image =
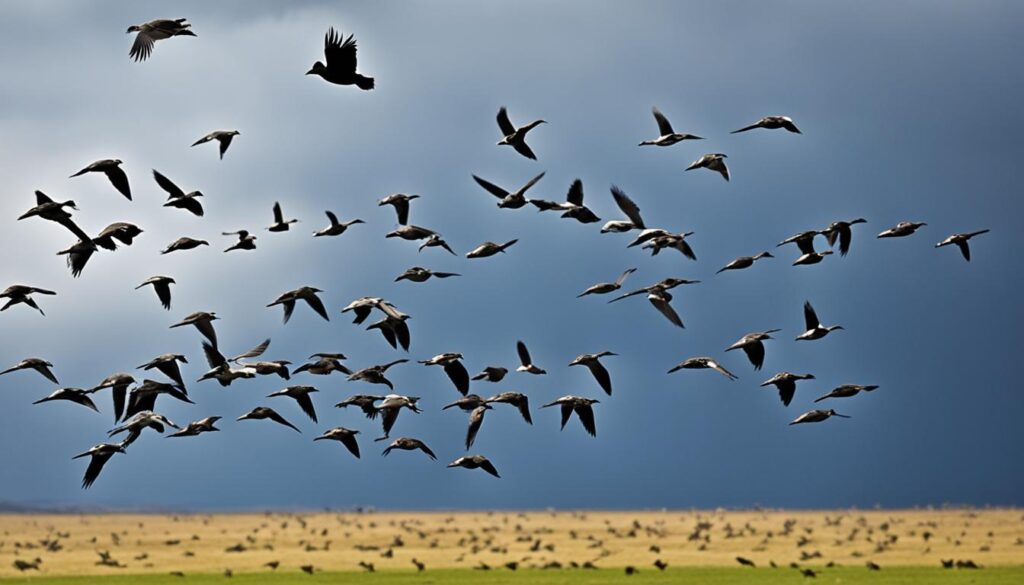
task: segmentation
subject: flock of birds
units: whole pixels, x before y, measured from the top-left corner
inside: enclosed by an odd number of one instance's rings
[[[420,413],[419,397],[399,394],[387,376],[388,369],[410,361],[404,358],[355,370],[346,367],[344,354],[322,352],[311,355],[308,362],[290,370],[290,361],[261,359],[270,346],[270,339],[239,355],[227,355],[219,348],[215,327],[216,313],[201,311],[188,315],[170,327],[194,327],[203,338],[202,346],[209,368],[198,381],[214,380],[226,387],[238,380],[273,375],[289,381],[294,375],[325,376],[340,372],[351,380],[389,388],[386,394],[355,394],[335,406],[359,408],[367,418],[381,421],[383,434],[377,441],[389,440],[384,456],[395,450],[418,451],[435,460],[435,452],[422,441],[411,437],[390,438],[401,412]],[[137,367],[164,375],[165,382],[118,372],[89,388],[61,387],[36,402],[67,401],[98,411],[93,397],[102,390],[111,390],[116,425],[108,434],[121,440],[101,443],[74,457],[90,459],[82,483],[83,489],[91,486],[112,456],[123,453],[148,429],[162,433],[168,428],[178,429],[170,437],[192,437],[218,430],[219,416],[208,416],[181,427],[156,411],[159,396],[193,404],[179,365],[189,363],[182,353],[165,353]],[[488,412],[500,403],[516,408],[527,424],[532,424],[529,398],[524,393],[507,391],[488,397],[470,392],[472,385],[503,382],[509,369],[491,364],[471,378],[461,353],[447,351],[418,363],[442,368],[461,397],[445,407],[469,412],[465,448],[470,451]],[[35,205],[18,218],[55,222],[72,233],[78,241],[61,251],[74,278],[80,276],[95,253],[131,245],[144,230],[128,222],[114,222],[93,237],[79,226],[71,212],[79,210],[74,200],[58,201],[37,190]],[[677,233],[648,225],[632,197],[613,185],[612,198],[625,217],[603,223],[601,233],[637,232],[628,246],[648,250],[654,255],[671,248],[693,261],[697,258],[687,238],[693,232]],[[573,181],[563,202],[529,198],[527,194],[544,176],[543,171],[512,192],[474,174],[474,181],[506,211],[532,206],[587,225],[602,221],[585,203],[582,181]],[[356,41],[330,29],[325,36],[325,62],[317,61],[307,73],[337,85],[373,90],[374,80],[357,72]],[[382,297],[361,297],[341,309],[354,315],[356,325],[378,316],[366,329],[379,331],[391,348],[410,350],[409,315]],[[837,244],[842,257],[851,250],[853,227],[866,221],[860,218],[798,233],[777,245],[795,244],[800,254],[792,264],[800,266],[821,263]],[[417,195],[395,193],[380,200],[378,205],[394,207],[399,226],[384,237],[419,242],[419,251],[435,248],[457,255],[439,232],[408,222]],[[151,57],[155,42],[179,36],[196,36],[185,19],[152,21],[127,29],[137,34],[129,56],[138,61]],[[673,304],[673,289],[700,281],[671,277],[611,298],[610,303],[642,295],[672,326],[685,327]],[[601,401],[585,396],[567,395],[541,406],[559,409],[563,429],[574,415],[588,434],[597,437],[595,406]],[[546,123],[541,119],[516,127],[503,106],[497,114],[500,142],[529,160],[538,158],[527,142],[528,134]],[[168,198],[163,206],[203,217],[202,191],[187,191],[155,169],[152,177]],[[317,288],[305,286],[283,293],[266,306],[281,307],[286,324],[300,301],[325,320],[331,320]],[[119,158],[96,161],[70,176],[103,174],[120,194],[132,200],[131,184]],[[725,351],[742,350],[756,371],[763,367],[766,344],[779,329],[747,333]],[[21,304],[44,313],[37,301],[40,295],[55,295],[54,290],[15,283],[0,294],[6,301],[0,312]],[[568,365],[587,367],[605,395],[612,395],[612,379],[602,360],[617,355],[609,351],[580,355]],[[652,109],[660,136],[639,144],[666,147],[703,138],[675,131],[666,116],[656,108]],[[314,423],[319,421],[311,396],[319,391],[314,385],[291,385],[268,396],[290,398]],[[823,324],[810,301],[803,306],[805,328],[796,341],[819,341],[843,326]],[[810,374],[780,372],[760,385],[776,387],[784,406],[792,402],[798,382],[815,378]],[[360,457],[359,430],[335,426],[314,439],[340,442],[354,457]],[[711,369],[734,381],[737,377],[713,357],[699,356],[684,360],[668,371]],[[769,115],[733,133],[758,129],[802,133],[790,117]],[[155,274],[137,287],[152,287],[163,309],[171,310],[173,277]],[[299,431],[295,425],[270,406],[258,406],[236,419],[268,421]],[[500,478],[496,465],[481,454],[464,454],[447,465],[480,470]],[[59,386],[51,361],[35,357],[25,359],[1,373],[32,369]],[[703,154],[686,169],[709,169],[730,180],[725,153]],[[469,259],[481,259],[508,252],[518,240],[484,242],[464,255]],[[249,229],[222,233],[235,239],[225,250],[226,254],[255,250],[258,237]],[[460,276],[416,266],[404,271],[395,279],[417,283]],[[635,269],[630,268],[612,282],[595,284],[580,293],[579,298],[617,293]],[[342,220],[327,210],[328,225],[312,234],[316,237],[338,237],[362,219]],[[518,372],[542,376],[547,372],[535,362],[524,341],[517,342]],[[222,159],[239,131],[217,130],[192,143],[193,147],[217,141]],[[815,401],[850,397],[877,389],[877,385],[842,384]],[[957,245],[966,261],[971,259],[969,240],[989,230],[953,234],[936,246]],[[833,417],[849,418],[831,409],[814,409],[801,414],[789,424],[819,423]],[[288,216],[278,202],[272,209],[271,233],[288,232],[298,220]],[[880,239],[912,236],[925,222],[901,222],[877,235]],[[766,251],[731,261],[718,272],[744,270],[774,255]],[[206,240],[182,237],[167,245],[160,254],[179,253],[210,244]],[[828,248],[815,248],[819,237],[825,238]]]

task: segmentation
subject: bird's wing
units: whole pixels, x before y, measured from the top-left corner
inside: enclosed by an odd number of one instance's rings
[[[614,199],[617,205],[620,209],[630,220],[633,225],[639,229],[644,229],[645,227],[640,213],[640,209],[626,193],[616,186],[612,186],[611,191]]]
[[[337,225],[339,222],[337,217],[332,211],[328,210],[325,213],[329,220],[332,226]]]
[[[225,357],[219,352],[217,348],[208,342],[204,341],[202,345],[208,364],[210,368],[215,368],[223,366],[227,364]]]
[[[164,175],[154,169],[153,174],[154,178],[157,183],[164,191],[168,193],[170,199],[182,198],[186,195],[180,188]]]
[[[581,180],[577,178],[573,182],[570,187],[566,197],[566,200],[574,205],[581,206],[583,205],[584,196],[583,185]]]
[[[102,470],[105,464],[113,454],[113,452],[102,452],[93,454],[82,481],[82,489],[88,489],[95,482]]]
[[[224,156],[233,139],[233,135],[229,134],[219,139],[219,154],[221,160]]]
[[[754,129],[761,128],[761,121],[750,125],[737,130],[731,132],[732,134],[744,132]]]
[[[271,420],[278,423],[291,428],[296,431],[301,433],[301,431],[291,423],[282,416],[275,411],[268,408],[267,411],[268,412],[267,417]]]
[[[561,427],[563,430],[567,423],[573,411],[573,405],[569,402],[565,402],[560,405],[561,419]]]
[[[397,321],[394,326],[396,336],[399,343],[405,351],[409,351],[411,340],[409,327],[405,321]]]
[[[800,251],[805,254],[814,254],[815,252],[814,246],[813,244],[814,236],[804,238],[800,238],[795,241]]]
[[[294,299],[289,299],[281,303],[284,311],[283,322],[287,324],[291,317],[295,307],[295,303]]]
[[[844,257],[849,251],[852,239],[852,231],[848,226],[844,229],[840,230],[839,236],[840,246],[840,254]],[[832,242],[830,237],[830,239],[830,245]]]
[[[274,219],[275,223],[283,223],[284,219],[282,210],[279,202],[275,202],[273,207],[273,211]]]
[[[57,222],[64,226],[83,242],[90,242],[91,238],[69,217],[65,217],[58,220]]]
[[[386,437],[390,432],[397,419],[400,409],[396,408],[388,408],[383,410],[382,423],[383,432]]]
[[[153,285],[154,289],[163,307],[167,310],[171,310],[171,297],[170,284],[164,281],[154,282]]]
[[[673,135],[674,131],[668,119],[657,107],[652,107],[652,113],[657,123],[659,130],[661,136]]]
[[[151,55],[155,39],[146,32],[140,30],[137,34],[129,53],[130,58],[137,62],[144,61]]]
[[[517,407],[519,411],[523,418],[527,423],[532,425],[532,419],[529,407],[529,402],[528,398],[524,395],[519,401]]]
[[[326,308],[320,298],[314,294],[310,294],[303,298],[309,306],[319,315],[326,320],[329,321],[329,316]]]
[[[104,172],[108,179],[117,190],[129,200],[133,200],[127,175],[119,166],[112,166],[105,169]]]
[[[357,66],[357,46],[352,34],[343,41],[343,35],[339,35],[332,26],[325,36],[325,47],[324,52],[328,68],[335,69],[342,72],[355,73]]]
[[[314,406],[309,393],[301,393],[294,397],[301,409],[314,423],[318,423],[318,421]]]
[[[410,206],[408,201],[402,200],[403,201],[398,201],[393,204],[395,208],[397,216],[398,222],[401,225],[407,225],[408,220],[409,208]]]
[[[524,342],[520,341],[517,341],[517,352],[519,356],[521,364],[524,366],[528,366],[532,364],[531,358],[528,350]]]
[[[479,407],[478,409],[474,410],[470,418],[465,443],[467,450],[470,449],[482,424],[486,410]]]
[[[795,382],[791,381],[784,381],[777,384],[778,391],[780,399],[785,406],[789,406],[795,394],[796,386]]]
[[[339,440],[357,459],[360,458],[360,452],[358,443],[355,434],[347,433],[340,436]]]
[[[501,478],[497,470],[493,464],[489,460],[483,459],[480,463],[480,468],[492,475],[496,477]]]
[[[529,159],[533,160],[537,160],[536,156],[532,150],[527,144],[524,140],[520,140],[513,143],[514,150],[523,156]]]
[[[490,182],[475,175],[472,175],[473,179],[484,189],[499,199],[504,199],[509,193],[505,190]]]
[[[765,355],[764,343],[758,342],[745,345],[742,349],[756,370],[760,370],[762,368]]]
[[[545,176],[546,172],[542,172],[537,175],[528,181],[519,191],[524,194],[531,188],[540,180]]]
[[[415,443],[417,448],[418,448],[431,458],[431,459],[436,460],[436,456],[432,450],[424,443],[422,441],[416,440]]]
[[[236,362],[243,359],[257,357],[263,354],[268,348],[271,342],[272,341],[268,338],[253,348],[230,359],[231,362]]]
[[[606,368],[599,361],[591,361],[587,365],[594,377],[609,397],[612,393],[612,386],[610,376]]]
[[[806,328],[808,330],[816,329],[820,324],[818,318],[814,309],[810,303],[807,300],[804,305],[804,312]]]
[[[215,330],[213,326],[212,321],[204,319],[194,323],[198,331],[212,343],[215,348],[217,345],[217,338]]]
[[[584,428],[590,435],[596,437],[596,427],[592,405],[583,403],[575,405],[574,409]]]
[[[695,261],[697,260],[696,256],[690,245],[684,240],[679,242],[678,248],[681,253],[688,258]]]
[[[464,396],[468,393],[470,382],[469,374],[464,365],[459,361],[454,361],[444,365],[444,370],[455,386],[458,392]]]
[[[684,326],[682,320],[671,306],[669,300],[661,297],[653,299],[650,299],[651,304],[671,322],[682,329]]]
[[[125,405],[127,394],[127,384],[115,385],[112,389],[113,401],[113,406],[115,417],[115,422],[121,420],[124,412]]]
[[[54,201],[44,193],[38,190],[35,191],[36,201],[37,205],[41,205],[47,203],[51,203]]]
[[[965,239],[964,241],[958,241],[957,245],[966,261],[971,261],[971,255],[969,245]]]
[[[503,137],[513,134],[516,130],[508,116],[507,109],[502,105],[497,115],[497,123],[501,132]]]
[[[211,141],[214,137],[213,133],[210,133],[201,138],[194,142],[191,146],[192,147]]]
[[[636,268],[630,268],[625,271],[616,279],[615,284],[621,286],[622,284],[629,275],[636,271]]]

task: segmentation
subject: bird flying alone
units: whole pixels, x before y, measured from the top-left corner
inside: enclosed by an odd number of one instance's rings
[[[671,146],[685,140],[700,140],[704,139],[698,136],[685,133],[679,133],[675,132],[666,116],[655,106],[652,109],[652,113],[657,123],[660,135],[656,139],[640,142],[639,146],[651,145],[663,147]]]
[[[316,75],[330,83],[340,85],[354,85],[363,90],[372,90],[375,86],[375,79],[357,73],[357,45],[352,33],[346,38],[331,26],[325,36],[324,46],[325,63],[317,60],[305,75]]]
[[[222,160],[234,137],[241,134],[236,130],[215,130],[194,142],[191,146],[193,147],[215,140],[219,143],[219,151],[220,159]]]
[[[960,250],[962,255],[968,263],[971,259],[971,253],[968,242],[971,238],[990,232],[989,228],[978,231],[965,233],[958,233],[950,236],[935,245],[936,248],[952,245],[956,245]]]
[[[163,19],[154,20],[138,25],[129,26],[125,34],[138,33],[128,55],[136,62],[144,61],[151,56],[155,42],[176,36],[198,36],[190,30],[191,24],[186,22],[185,18],[171,20]]]
[[[539,119],[520,127],[515,127],[511,122],[508,115],[506,107],[502,106],[497,115],[497,123],[502,134],[502,138],[496,145],[509,145],[521,155],[532,160],[536,160],[536,156],[532,150],[526,143],[526,134],[536,127],[541,124],[546,124],[545,120]]]
[[[719,153],[705,154],[688,166],[685,170],[687,171],[700,168],[705,168],[717,172],[728,182],[730,179],[730,173],[725,161],[727,155]]]

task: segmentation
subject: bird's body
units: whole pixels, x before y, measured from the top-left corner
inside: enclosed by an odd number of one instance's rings
[[[829,410],[812,410],[804,413],[789,423],[790,426],[799,424],[810,423],[817,423],[822,422],[834,416],[841,418],[852,418],[848,416],[840,414],[830,408]]]
[[[191,422],[184,428],[174,433],[167,435],[167,437],[180,437],[197,436],[204,433],[213,432],[218,432],[221,430],[214,425],[223,418],[219,416],[211,416]]]
[[[194,249],[203,246],[207,246],[210,244],[205,240],[198,240],[187,236],[179,238],[167,246],[161,253],[161,255],[165,255],[177,251]]]
[[[733,134],[740,133],[759,128],[768,129],[785,129],[792,133],[802,134],[790,117],[784,116],[766,116],[752,124],[731,132]]]
[[[428,360],[421,360],[419,363],[430,366],[437,365],[442,367],[454,385],[457,391],[464,396],[468,393],[470,384],[470,375],[461,361],[463,354],[451,352],[438,355]]]
[[[508,372],[507,368],[495,366],[487,366],[478,374],[473,376],[471,379],[475,381],[482,380],[493,383],[499,382],[505,377]]]
[[[342,234],[352,225],[365,223],[362,219],[354,219],[342,222],[338,220],[337,216],[330,210],[324,212],[328,218],[330,225],[313,233],[314,237],[333,236],[337,236]]]
[[[619,290],[626,279],[629,275],[636,271],[636,268],[630,268],[623,272],[614,282],[608,283],[600,283],[590,286],[576,297],[578,298],[594,294],[607,294]]]
[[[346,447],[351,454],[358,459],[360,458],[360,451],[356,436],[360,432],[357,430],[353,430],[342,427],[335,427],[326,431],[321,435],[313,439],[314,441],[325,440],[331,440],[339,442]]]
[[[309,395],[320,391],[314,387],[305,385],[288,386],[283,389],[272,393],[267,396],[268,398],[273,397],[283,396],[291,398],[295,400],[301,409],[314,423],[318,422],[317,417],[313,403]]]
[[[90,462],[84,475],[82,483],[82,488],[87,489],[91,487],[99,475],[107,461],[116,453],[125,453],[125,446],[122,444],[102,443],[95,446],[86,451],[71,458],[74,459],[90,457]],[[38,569],[38,563],[34,568]]]
[[[236,250],[256,250],[256,236],[245,230],[239,230],[235,232],[222,232],[222,235],[227,236],[237,236],[237,241],[223,251],[226,253]]]
[[[268,308],[279,305],[283,306],[284,311],[283,322],[288,323],[294,310],[296,303],[300,300],[304,302],[326,321],[330,320],[326,308],[323,303],[317,295],[323,291],[314,287],[304,286],[297,289],[285,292],[267,306]]]
[[[31,369],[37,372],[48,380],[56,384],[60,384],[51,370],[53,364],[47,360],[32,357],[23,359],[13,366],[2,371],[0,371],[0,375],[2,375],[21,370]]]
[[[171,296],[170,285],[177,283],[172,277],[158,275],[149,278],[135,288],[137,290],[147,285],[151,285],[156,293],[162,306],[167,310],[171,310]]]
[[[217,338],[215,330],[212,322],[219,319],[214,312],[197,311],[190,314],[180,321],[170,326],[170,328],[176,328],[191,325],[195,327],[205,338],[209,340],[213,347],[217,347]]]
[[[466,254],[466,257],[470,259],[479,258],[483,258],[493,256],[499,253],[504,253],[507,249],[519,241],[517,239],[513,239],[502,244],[499,244],[489,241],[483,243],[476,248]]]
[[[249,412],[237,418],[237,420],[270,420],[279,424],[290,428],[301,433],[299,429],[271,408],[259,406],[254,408]]]
[[[405,271],[395,279],[395,282],[406,280],[417,283],[423,283],[433,277],[442,279],[452,277],[461,276],[460,274],[447,272],[440,272],[417,266],[413,266]]]
[[[915,233],[919,228],[928,225],[924,222],[900,222],[894,226],[878,234],[877,239],[888,238],[906,237]]]
[[[831,398],[846,398],[855,396],[861,392],[871,392],[877,389],[879,385],[869,385],[846,384],[836,387],[827,394],[820,397],[814,400],[815,403]]]
[[[683,369],[711,369],[721,374],[730,380],[735,380],[739,378],[722,366],[715,360],[709,357],[693,357],[685,360],[676,365],[667,372],[670,374]]]
[[[46,289],[25,285],[16,284],[10,286],[0,293],[0,298],[6,298],[7,300],[4,305],[0,308],[0,312],[4,311],[15,305],[24,304],[40,312],[40,314],[45,316],[45,314],[32,297],[33,294],[51,295],[56,295],[56,292]]]
[[[826,229],[821,232],[827,239],[830,246],[834,246],[837,241],[840,243],[840,256],[847,256],[852,240],[852,226],[861,223],[866,223],[866,219],[860,218],[848,221],[836,221],[830,224]]]
[[[633,230],[641,230],[645,229],[645,225],[640,213],[640,209],[634,201],[621,189],[617,186],[613,185],[611,188],[611,193],[616,204],[627,218],[626,220],[613,220],[606,223],[601,229],[601,233],[621,233]]]
[[[482,455],[461,456],[447,465],[448,468],[456,467],[460,467],[468,469],[482,469],[495,477],[500,478],[498,471],[489,459]]]
[[[35,404],[41,404],[45,402],[56,401],[67,401],[84,406],[96,412],[100,412],[85,390],[78,388],[60,388],[43,398],[32,403]]]
[[[408,218],[410,206],[410,202],[415,199],[420,198],[420,195],[416,194],[393,193],[383,198],[378,201],[378,206],[390,205],[394,207],[399,225],[406,225],[408,222]]]
[[[495,403],[508,404],[517,408],[525,422],[532,425],[532,419],[529,407],[529,402],[528,397],[523,393],[509,391],[500,393],[485,400],[487,404]]]
[[[517,351],[521,365],[515,370],[518,372],[522,372],[537,375],[542,375],[547,373],[545,370],[533,364],[528,349],[523,341],[517,341]]]
[[[266,229],[271,232],[280,232],[289,231],[291,224],[298,223],[299,219],[285,219],[281,206],[279,202],[275,202],[273,209],[273,223],[268,227]]]
[[[753,256],[742,256],[735,259],[716,272],[716,274],[726,271],[744,269],[751,267],[757,260],[764,258],[773,258],[774,256],[768,252],[764,251]]]

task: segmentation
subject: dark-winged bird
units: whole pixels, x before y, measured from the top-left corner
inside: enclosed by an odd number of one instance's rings
[[[152,53],[155,42],[176,36],[198,36],[190,30],[191,24],[187,23],[185,18],[171,20],[165,19],[154,20],[142,24],[129,26],[125,34],[137,33],[136,37],[129,54],[134,61],[138,62],[148,59]]]
[[[510,145],[521,155],[532,160],[536,160],[536,156],[525,141],[527,133],[538,125],[546,123],[544,120],[536,120],[522,127],[515,127],[510,120],[506,108],[502,105],[497,115],[497,123],[502,134],[502,139],[496,144],[501,145]]]
[[[127,175],[120,167],[123,162],[119,159],[105,159],[96,161],[72,175],[69,178],[77,177],[89,172],[103,172],[114,187],[129,200],[133,200]]]
[[[191,145],[193,147],[213,140],[217,140],[219,144],[219,149],[220,159],[222,160],[226,152],[232,141],[233,137],[240,134],[240,132],[236,130],[216,130],[199,139]]]
[[[731,132],[733,134],[740,133],[759,128],[770,129],[785,129],[790,132],[800,134],[801,132],[790,117],[786,116],[766,116],[752,124]]]
[[[359,430],[352,430],[342,427],[336,427],[326,431],[321,435],[313,439],[314,441],[325,440],[332,440],[337,441],[344,445],[357,459],[361,457],[358,443],[355,435],[359,434]]]
[[[318,60],[305,75],[316,74],[332,84],[345,85],[355,85],[363,90],[372,90],[375,85],[373,78],[364,76],[356,72],[357,66],[357,46],[353,34],[343,41],[344,35],[339,35],[332,26],[325,35],[325,46],[324,50],[326,65]]]
[[[598,400],[568,395],[570,396],[564,396],[552,402],[541,406],[544,408],[559,405],[561,410],[561,428],[563,430],[574,411],[575,412],[586,432],[596,438],[596,428],[592,405],[598,403]]]
[[[259,420],[268,419],[281,425],[289,427],[296,431],[301,433],[300,430],[271,408],[259,406],[253,409],[249,412],[237,418],[237,420]]]
[[[152,285],[162,306],[167,310],[171,310],[171,296],[170,285],[175,284],[175,280],[170,277],[158,275],[151,277],[136,287],[136,291],[146,285]]]
[[[116,453],[126,453],[123,444],[117,444],[103,443],[95,446],[85,452],[75,456],[71,459],[76,459],[89,456],[91,459],[82,481],[82,488],[87,489],[92,486],[102,470],[107,461]]]
[[[173,207],[186,210],[196,216],[200,217],[204,215],[204,211],[198,198],[204,195],[198,190],[186,193],[173,182],[160,172],[154,169],[153,172],[154,179],[161,188],[168,194],[168,198],[163,207]]]

